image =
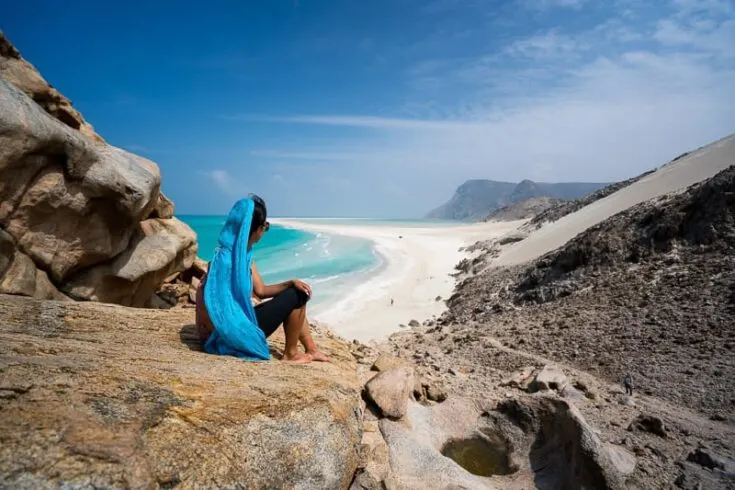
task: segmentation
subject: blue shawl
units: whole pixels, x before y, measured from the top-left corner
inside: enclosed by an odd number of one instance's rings
[[[218,238],[218,247],[210,264],[204,289],[204,302],[214,329],[204,345],[205,351],[211,354],[230,355],[251,360],[269,360],[270,352],[264,333],[258,326],[251,298],[252,286],[251,266],[252,260],[252,251],[247,248],[254,207],[253,199],[245,198],[235,203]]]

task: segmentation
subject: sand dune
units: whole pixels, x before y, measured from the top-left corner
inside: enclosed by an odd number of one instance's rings
[[[507,248],[493,261],[491,265],[503,266],[517,264],[532,260],[561,246],[581,232],[624,210],[644,201],[666,194],[683,190],[689,186],[707,179],[735,163],[735,135],[731,135],[704,147],[680,159],[666,165],[629,186],[618,191],[554,222],[545,225],[524,240]]]

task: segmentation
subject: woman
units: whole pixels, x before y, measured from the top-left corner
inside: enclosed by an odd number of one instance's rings
[[[269,229],[266,206],[263,200],[257,196],[252,195],[237,202],[231,210],[218,239],[219,246],[197,293],[196,315],[197,326],[206,352],[213,354],[230,355],[253,360],[269,360],[270,352],[266,339],[283,323],[286,337],[286,344],[282,360],[295,362],[328,361],[327,357],[316,348],[306,317],[306,304],[311,296],[311,288],[299,279],[272,285],[264,284],[252,259],[252,248]],[[261,299],[273,298],[254,307],[251,298],[253,293]],[[304,345],[305,353],[300,352],[298,348],[299,341]]]

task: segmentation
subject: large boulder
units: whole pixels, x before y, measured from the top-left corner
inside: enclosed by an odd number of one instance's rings
[[[365,388],[366,394],[375,404],[380,410],[382,414],[388,417],[399,419],[406,414],[409,398],[414,385],[414,370],[408,367],[398,367],[381,372],[366,383]]]
[[[134,306],[144,306],[153,293],[170,274],[190,268],[196,257],[196,235],[186,224],[174,218],[165,220],[161,219],[150,219],[142,222],[128,249],[111,261],[85,270],[63,285],[61,289],[74,299],[90,300]]]
[[[12,237],[15,268],[12,275],[6,274],[0,291],[39,297],[49,297],[36,290],[62,289],[72,296],[120,303],[133,306],[144,306],[167,276],[190,267],[196,252],[196,237],[189,227],[173,218],[174,204],[160,192],[161,177],[158,167],[151,161],[106,144],[65,98],[49,85],[32,66],[22,59],[16,49],[0,33],[0,228]],[[32,270],[28,258],[39,272],[37,280],[43,287],[31,284]]]
[[[280,362],[247,362],[232,357],[212,356],[199,351],[192,309],[144,310],[92,303],[56,302],[0,295],[0,466],[0,487],[24,489],[77,488],[254,488],[335,489],[348,488],[358,466],[360,390],[348,344],[336,338],[317,334],[316,341],[334,362],[299,365]],[[270,342],[275,351],[283,348],[282,336]]]
[[[52,118],[24,94],[4,80],[0,80],[0,221],[3,228],[16,238],[21,249],[49,273],[55,282],[62,281],[78,270],[114,257],[126,249],[138,223],[145,218],[157,202],[160,185],[160,174],[156,165],[150,161],[102,143],[96,143]]]
[[[0,78],[6,80],[21,90],[52,116],[72,128],[97,141],[104,141],[77,110],[72,107],[72,103],[45,80],[32,64],[23,59],[19,52],[0,31]]]

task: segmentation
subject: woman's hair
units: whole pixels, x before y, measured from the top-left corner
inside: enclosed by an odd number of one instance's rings
[[[254,202],[254,207],[251,225],[249,234],[250,238],[255,232],[259,228],[266,222],[267,216],[267,211],[265,203],[263,199],[256,195],[252,194],[249,196]]]

